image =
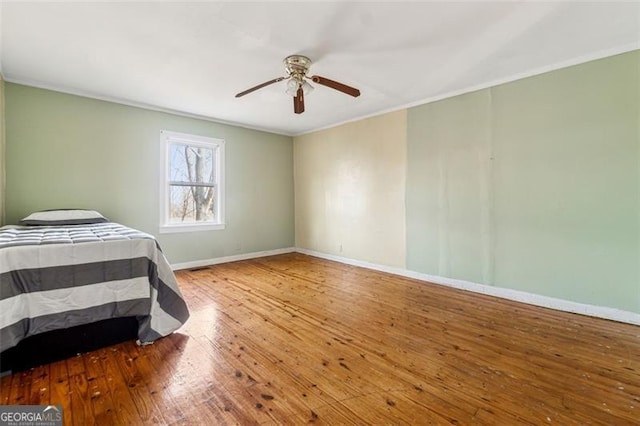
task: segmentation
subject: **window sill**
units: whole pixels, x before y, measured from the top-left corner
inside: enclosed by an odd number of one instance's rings
[[[225,230],[225,224],[211,224],[213,223],[204,224],[200,224],[173,224],[160,226],[159,231],[160,234],[169,233],[175,233],[196,232],[218,230]]]

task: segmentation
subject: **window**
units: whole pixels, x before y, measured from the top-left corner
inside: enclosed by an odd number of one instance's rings
[[[224,140],[166,131],[161,131],[161,187],[160,191],[161,213],[160,233],[221,229],[224,229]]]

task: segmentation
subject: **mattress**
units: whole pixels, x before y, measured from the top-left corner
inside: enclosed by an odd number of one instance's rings
[[[135,316],[138,322],[138,339],[141,344],[150,343],[177,330],[188,320],[189,312],[170,266],[153,236],[117,223],[109,222],[86,225],[60,226],[12,226],[0,228],[0,349],[5,350],[14,346],[24,338],[52,330],[66,328],[111,318]]]

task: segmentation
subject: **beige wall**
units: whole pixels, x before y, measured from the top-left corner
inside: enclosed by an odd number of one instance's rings
[[[294,138],[295,227],[296,247],[396,267],[405,267],[405,195],[406,157],[406,111],[404,110],[300,136]]]

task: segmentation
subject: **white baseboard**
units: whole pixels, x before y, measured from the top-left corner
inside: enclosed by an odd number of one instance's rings
[[[248,253],[215,258],[172,264],[171,267],[173,271],[184,269],[189,269],[203,267],[218,264],[250,259],[276,255],[295,252],[297,250],[293,247],[284,248],[271,250]]]
[[[337,256],[296,247],[295,251],[304,254],[338,262],[393,274],[441,285],[483,294],[533,305],[562,311],[606,319],[631,324],[640,325],[640,314],[608,307],[585,304],[511,289],[491,286],[468,281],[424,274],[402,268],[388,266]]]

